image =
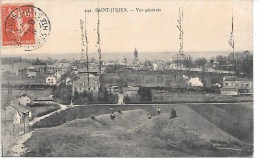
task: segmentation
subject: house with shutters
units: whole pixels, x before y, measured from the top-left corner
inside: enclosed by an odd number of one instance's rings
[[[58,78],[56,75],[50,75],[46,77],[46,84],[51,85],[49,86],[56,85],[57,84]]]

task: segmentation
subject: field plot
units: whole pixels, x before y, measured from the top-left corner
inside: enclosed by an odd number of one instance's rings
[[[230,134],[244,142],[253,144],[253,104],[251,103],[246,103],[244,104],[214,104],[210,105],[204,104],[193,105],[189,105],[189,107],[205,118],[225,131]]]
[[[161,105],[162,114],[156,115],[155,111],[158,106],[144,106],[145,110],[140,106],[126,105],[128,106],[119,106],[115,109],[123,109],[122,114],[116,113],[115,121],[110,119],[109,106],[88,106],[76,107],[62,111],[58,114],[51,116],[47,119],[35,124],[35,131],[30,139],[24,144],[27,148],[26,156],[69,156],[74,157],[79,156],[90,157],[180,157],[213,156],[217,157],[222,156],[249,156],[253,155],[251,143],[242,141],[243,138],[238,138],[239,136],[232,135],[229,131],[218,125],[214,118],[208,119],[204,116],[202,116],[199,109],[195,111],[185,104],[175,104],[173,105]],[[80,110],[87,109],[81,112],[79,118],[68,118],[66,121],[52,125],[46,123],[56,120],[66,120],[61,117],[75,111],[74,109]],[[169,119],[169,113],[172,108],[176,110],[177,114],[177,118]],[[95,120],[90,119],[89,117],[94,111],[97,115]],[[148,113],[153,114],[153,119],[148,119]],[[249,128],[248,136],[253,135]],[[244,122],[237,122],[243,126]],[[197,107],[203,107],[206,105],[200,105]],[[238,117],[237,120],[243,120]],[[215,107],[214,105],[207,107]],[[229,104],[224,107],[229,107]]]

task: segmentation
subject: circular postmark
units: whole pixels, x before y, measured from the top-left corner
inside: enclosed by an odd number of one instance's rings
[[[51,24],[47,16],[41,9],[36,7],[32,5],[24,5],[18,7],[11,11],[9,15],[7,17],[5,23],[5,28],[4,28],[7,44],[9,44],[9,46],[15,46],[24,47],[25,51],[29,51],[37,49],[43,45],[46,41],[50,33],[51,29]]]

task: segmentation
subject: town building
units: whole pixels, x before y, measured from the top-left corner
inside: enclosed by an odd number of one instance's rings
[[[47,69],[46,64],[46,63],[41,61],[37,58],[35,62],[32,63],[32,66],[34,66],[34,71],[40,73],[45,73]]]
[[[231,95],[248,94],[252,94],[253,92],[253,81],[246,78],[244,78],[233,76],[225,76],[223,79],[223,87],[221,89],[221,94],[224,95]]]
[[[29,66],[27,69],[27,76],[31,78],[34,77],[36,77],[36,70],[34,66]]]
[[[129,86],[127,87],[123,87],[122,89],[124,96],[133,97],[131,96],[136,96],[138,94],[139,88],[140,87],[135,87]]]
[[[117,85],[112,86],[108,87],[108,92],[111,93],[115,94],[119,93],[120,87]]]
[[[77,71],[78,67],[74,65],[72,66],[71,67],[73,71]]]
[[[56,75],[50,75],[46,77],[46,84],[51,85],[56,85],[57,83],[58,78],[57,77]]]
[[[49,73],[56,73],[57,71],[57,70],[56,66],[52,65],[47,65],[46,68],[46,72]]]
[[[32,103],[32,95],[30,95],[26,92],[23,93],[17,97],[17,100],[18,104],[24,105],[25,106]]]
[[[191,59],[190,55],[181,54],[177,54],[171,57],[170,58],[169,69],[178,70],[183,70],[181,69],[185,68],[185,61],[190,60],[191,60]]]
[[[2,115],[4,116],[4,120],[7,121],[11,122],[15,125],[24,124],[24,125],[28,125],[29,123],[29,121],[32,117],[32,113],[29,108],[26,107],[12,102],[10,104],[6,105],[3,109],[4,111]]]
[[[77,76],[77,78],[73,78],[72,85],[72,91],[73,95],[75,90],[76,90],[81,93],[84,91],[86,91],[88,93],[92,93],[94,97],[97,97],[100,85],[99,78],[99,77],[94,75],[91,73],[85,73]]]
[[[10,74],[13,75],[19,75],[26,74],[27,72],[27,67],[28,67],[32,64],[28,63],[25,63],[21,62],[21,63],[5,64],[1,65],[1,72],[4,73]]]
[[[57,67],[57,71],[62,72],[62,73],[67,71],[69,66],[71,65],[68,63],[58,63]]]

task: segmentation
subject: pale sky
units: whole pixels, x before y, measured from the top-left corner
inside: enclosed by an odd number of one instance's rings
[[[182,1],[178,0],[128,0],[124,1],[114,0],[100,0],[100,8],[127,8],[129,12],[125,13],[100,13],[101,48],[104,55],[107,52],[133,52],[135,47],[141,52],[177,52],[179,48],[179,33],[177,28],[178,8],[182,4],[184,12],[184,52],[201,51],[233,51],[228,42],[231,30],[232,2],[233,1],[234,13],[234,22],[235,50],[239,51],[248,50],[253,50],[253,31],[252,0],[189,0]],[[36,7],[40,8],[46,13],[50,20],[52,29],[46,43],[41,47],[28,53],[80,53],[82,47],[81,42],[80,19],[84,20],[84,9],[91,9],[94,11],[97,6],[97,1],[81,0],[57,0],[53,1],[49,0],[42,1],[36,0],[32,1]],[[97,20],[97,12],[87,13],[87,33],[89,41],[89,52],[96,52],[97,32],[96,34]],[[26,53],[23,48],[2,48],[2,54],[22,54]],[[135,10],[137,8],[160,8],[162,12],[146,13],[130,12],[131,9]],[[8,0],[1,3],[13,3]]]

